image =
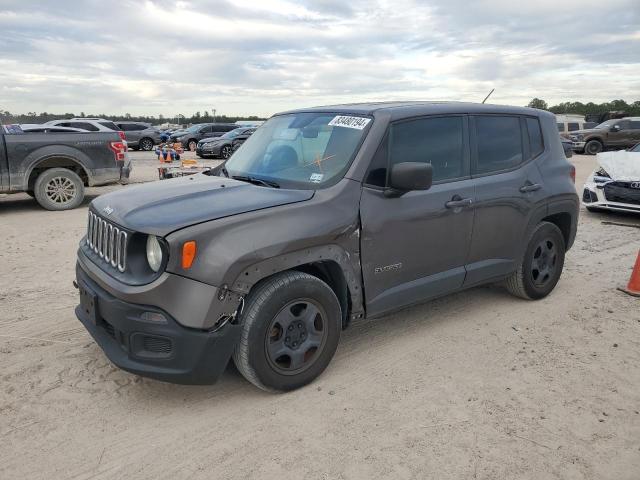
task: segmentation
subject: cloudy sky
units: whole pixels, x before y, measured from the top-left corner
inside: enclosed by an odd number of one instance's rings
[[[168,117],[216,108],[218,114],[268,115],[287,108],[368,100],[410,99],[479,101],[494,87],[493,102],[523,105],[536,95],[552,104],[565,100],[604,101],[620,98],[630,101],[640,100],[640,0],[545,0],[527,1],[501,0],[306,0],[302,1],[164,0],[0,0],[0,110],[22,113],[30,111],[153,114]]]

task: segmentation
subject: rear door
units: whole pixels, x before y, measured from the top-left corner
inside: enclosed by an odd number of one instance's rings
[[[475,115],[470,117],[472,174],[475,180],[476,191],[473,236],[467,267],[466,287],[508,274],[515,269],[524,244],[528,222],[537,203],[546,197],[540,173],[535,160],[545,152],[540,125],[537,117],[524,117],[505,115]]]
[[[378,315],[397,308],[419,302],[454,291],[462,286],[465,276],[465,266],[472,234],[474,189],[469,173],[468,121],[466,116],[425,117],[392,124],[386,137],[372,161],[361,198],[361,259],[368,315]],[[409,192],[398,198],[388,198],[384,194],[389,166],[400,162],[424,162],[433,164],[434,184],[429,190]]]

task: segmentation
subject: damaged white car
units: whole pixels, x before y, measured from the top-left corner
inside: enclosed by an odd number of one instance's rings
[[[640,213],[640,143],[629,150],[625,151],[598,153],[597,158],[599,168],[590,175],[585,184],[583,194],[583,202],[589,211],[607,210]]]

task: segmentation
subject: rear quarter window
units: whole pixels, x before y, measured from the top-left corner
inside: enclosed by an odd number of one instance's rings
[[[531,154],[532,157],[535,157],[542,153],[544,149],[543,139],[540,124],[538,118],[527,117],[525,119],[527,128]]]

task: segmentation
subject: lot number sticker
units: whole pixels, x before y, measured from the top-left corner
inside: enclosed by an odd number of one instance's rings
[[[359,130],[363,130],[367,126],[371,119],[367,118],[351,116],[335,116],[328,124],[329,126],[333,126],[351,128]]]

